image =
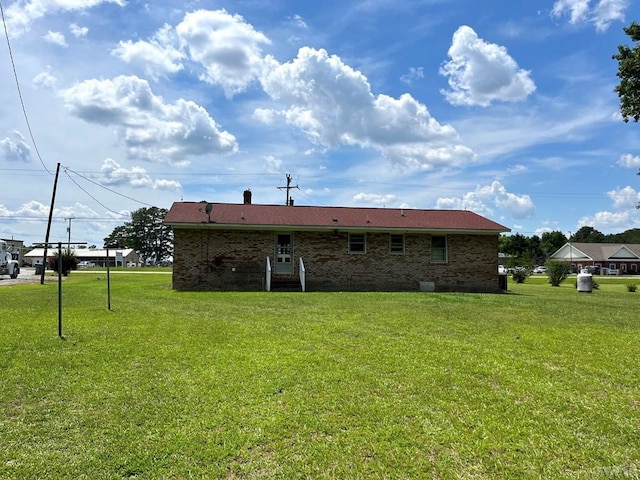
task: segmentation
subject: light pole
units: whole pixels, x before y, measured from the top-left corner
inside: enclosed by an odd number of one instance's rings
[[[573,264],[572,259],[572,249],[571,240],[572,234],[570,230],[569,232],[569,240],[570,258],[570,275],[572,272],[573,267],[572,269]]]

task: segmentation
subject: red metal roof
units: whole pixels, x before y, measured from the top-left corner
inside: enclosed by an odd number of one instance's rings
[[[462,210],[432,210],[376,208],[330,207],[215,203],[211,203],[211,214],[206,214],[206,202],[175,202],[165,217],[164,222],[175,227],[185,227],[206,226],[210,228],[253,229],[294,228],[304,230],[346,229],[359,230],[407,230],[466,231],[480,233],[491,233],[508,232],[510,229],[470,211]]]

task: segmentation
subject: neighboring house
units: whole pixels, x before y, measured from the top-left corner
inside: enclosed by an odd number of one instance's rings
[[[107,249],[86,249],[72,248],[71,250],[75,255],[78,262],[86,262],[94,264],[96,266],[106,267],[107,263]],[[109,266],[127,266],[127,264],[138,264],[139,260],[139,255],[132,249],[127,248],[123,249],[109,249]],[[36,248],[25,254],[25,262],[32,266],[43,264],[44,248]],[[57,251],[57,247],[51,247],[47,249],[47,256],[50,260]],[[63,244],[63,250],[67,246]]]
[[[601,274],[637,274],[640,270],[640,244],[620,244],[598,243],[581,243],[569,242],[564,245],[558,250],[550,256],[550,260],[555,260],[566,261],[570,263],[574,271],[579,271],[584,268],[593,266],[600,267]]]
[[[498,269],[498,237],[501,232],[509,232],[508,228],[469,211],[262,205],[252,204],[245,191],[245,204],[174,202],[164,220],[174,231],[173,288],[179,290],[269,290],[283,282],[296,282],[298,290],[363,291],[402,291],[418,290],[500,292]]]

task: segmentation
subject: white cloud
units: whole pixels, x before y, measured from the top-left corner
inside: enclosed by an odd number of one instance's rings
[[[57,32],[47,31],[49,32],[45,35],[43,37],[46,42],[63,47],[67,47],[68,46],[66,42],[65,38],[63,34],[59,32]]]
[[[621,156],[618,162],[618,165],[629,168],[640,168],[640,155],[634,156],[631,154],[628,153],[621,155]]]
[[[87,27],[81,27],[74,23],[69,26],[70,31],[76,38],[80,38],[86,36],[89,30]]]
[[[92,218],[99,217],[98,212],[87,206],[78,202],[76,202],[70,206],[62,206],[58,208],[54,208],[54,216],[67,218],[71,217]]]
[[[9,30],[12,35],[19,35],[24,33],[30,29],[32,22],[49,14],[65,11],[80,11],[89,9],[104,3],[112,3],[124,8],[126,4],[126,0],[24,0],[17,1],[8,6],[6,10],[6,18],[9,25]]]
[[[125,144],[128,156],[132,158],[177,164],[184,164],[189,156],[206,154],[215,155],[234,153],[237,149],[237,142],[233,135],[220,129],[204,108],[191,101],[180,99],[171,104],[165,103],[162,97],[154,95],[146,81],[134,76],[119,76],[109,80],[87,80],[60,92],[66,107],[75,115],[90,123],[116,126],[119,139]]]
[[[183,69],[182,60],[186,57],[177,47],[178,41],[174,31],[171,26],[165,24],[161,29],[157,31],[149,41],[141,41],[133,42],[129,40],[125,41],[120,41],[118,45],[111,53],[127,63],[138,66],[144,70],[147,75],[155,79],[167,74],[175,73]]]
[[[297,14],[290,18],[292,24],[302,29],[306,29],[308,28],[307,24],[302,16],[301,16]]]
[[[587,20],[590,8],[589,6],[590,0],[557,0],[554,5],[551,14],[553,16],[560,16],[566,14],[568,14],[570,18],[570,23],[575,24]]]
[[[593,22],[596,26],[596,30],[601,32],[607,30],[610,24],[614,21],[624,21],[625,17],[625,11],[629,4],[628,0],[600,0],[600,1],[593,10]]]
[[[596,26],[596,30],[600,32],[606,31],[613,21],[624,21],[625,12],[630,3],[629,0],[599,0],[592,9],[591,4],[591,0],[557,0],[554,5],[550,15],[557,17],[568,15],[570,24],[577,24],[587,22],[591,22]]]
[[[102,175],[99,179],[100,183],[104,185],[121,186],[130,186],[134,188],[158,188],[159,185],[163,190],[168,188],[175,190],[180,188],[180,183],[166,180],[152,180],[143,167],[134,167],[128,171],[113,159],[106,159],[101,168]]]
[[[613,203],[614,208],[633,208],[637,206],[640,202],[640,192],[638,192],[631,187],[627,186],[621,189],[618,189],[607,192],[607,195],[613,200],[614,204]]]
[[[184,20],[175,28],[182,46],[189,51],[191,59],[204,67],[204,72],[200,77],[203,81],[223,87],[226,96],[230,97],[247,89],[261,73],[264,61],[260,46],[271,44],[270,40],[263,34],[257,31],[239,15],[231,15],[224,10],[211,11],[199,10],[185,15]]]
[[[585,216],[579,219],[577,223],[578,227],[589,226],[604,232],[617,232],[640,227],[640,211],[636,208],[640,203],[640,192],[629,186],[612,190],[606,193],[613,202],[613,207],[619,211],[600,211],[591,216]]]
[[[491,185],[482,186],[478,186],[475,191],[467,193],[460,198],[439,198],[437,201],[437,208],[442,209],[462,209],[471,210],[479,214],[488,215],[493,215],[493,208],[500,208],[507,212],[512,218],[520,219],[529,217],[533,215],[535,211],[535,207],[529,195],[519,195],[508,192],[504,186],[498,181],[494,181]]]
[[[366,193],[362,192],[357,194],[353,198],[354,202],[362,204],[372,205],[379,206],[383,206],[391,204],[397,201],[397,196],[390,194],[378,194]]]
[[[284,164],[283,161],[271,155],[264,157],[266,164],[266,168],[267,172],[272,173],[282,173]]]
[[[535,235],[539,237],[542,237],[543,234],[553,232],[551,231],[555,231],[552,228],[548,227],[540,227],[536,229],[535,228],[534,235]]]
[[[16,216],[34,218],[43,218],[47,216],[49,211],[49,206],[36,201],[31,201],[22,205],[16,210],[11,210],[0,203],[0,214],[4,217],[11,217]]]
[[[426,107],[408,94],[404,94],[398,99],[385,95],[374,96],[364,75],[345,64],[336,55],[330,56],[326,51],[303,47],[293,61],[283,64],[270,60],[271,66],[261,78],[264,90],[272,99],[285,105],[286,110],[255,110],[254,117],[272,122],[276,116],[280,116],[289,124],[302,130],[312,142],[325,148],[333,148],[344,145],[375,149],[397,166],[408,169],[429,169],[435,166],[463,165],[473,160],[475,154],[467,147],[462,145],[453,126],[439,124],[430,114]]]
[[[51,67],[47,65],[47,70],[42,72],[38,74],[33,78],[32,83],[34,86],[47,89],[52,89],[56,86],[57,78],[51,74]]]
[[[475,105],[485,107],[496,101],[510,102],[523,100],[535,91],[536,87],[530,76],[530,72],[519,68],[517,64],[504,47],[486,42],[478,37],[475,31],[467,26],[461,26],[454,34],[448,54],[451,59],[440,68],[440,74],[447,77],[451,91],[442,90],[441,92],[452,105]]]
[[[178,191],[182,188],[181,184],[179,182],[165,179],[154,180],[153,188],[157,190]]]
[[[19,131],[15,130],[13,132],[13,138],[7,137],[0,141],[0,157],[10,162],[20,162],[29,163],[31,160],[31,148],[25,143],[24,137]]]
[[[252,118],[260,122],[268,125],[272,125],[275,121],[277,117],[277,113],[273,110],[261,108],[257,108],[252,114]]]
[[[615,212],[601,211],[592,216],[586,216],[579,219],[577,223],[577,227],[588,226],[592,227],[600,231],[621,231],[633,228],[639,224],[638,220],[638,215],[632,210],[625,210],[627,211]]]
[[[42,219],[48,217],[50,207],[37,201],[30,201],[23,204],[15,210],[11,210],[0,203],[0,214],[4,217],[26,217],[30,219]],[[56,217],[71,217],[96,218],[100,216],[98,213],[89,207],[78,202],[70,206],[62,206],[54,209],[53,215]]]
[[[400,81],[408,85],[412,85],[415,81],[424,78],[424,67],[410,67],[409,72],[405,74],[400,77]]]

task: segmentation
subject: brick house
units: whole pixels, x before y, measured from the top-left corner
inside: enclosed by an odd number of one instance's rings
[[[590,267],[599,267],[600,274],[636,274],[640,273],[640,244],[621,244],[568,242],[550,256],[550,260],[557,260],[570,262],[572,271],[580,272],[583,268]]]
[[[469,211],[262,205],[250,203],[250,195],[245,192],[245,204],[182,202],[174,203],[163,221],[174,229],[173,289],[180,290],[274,290],[285,283],[292,282],[304,291],[409,291],[421,290],[495,292],[500,290],[498,274],[498,236],[510,229]]]

